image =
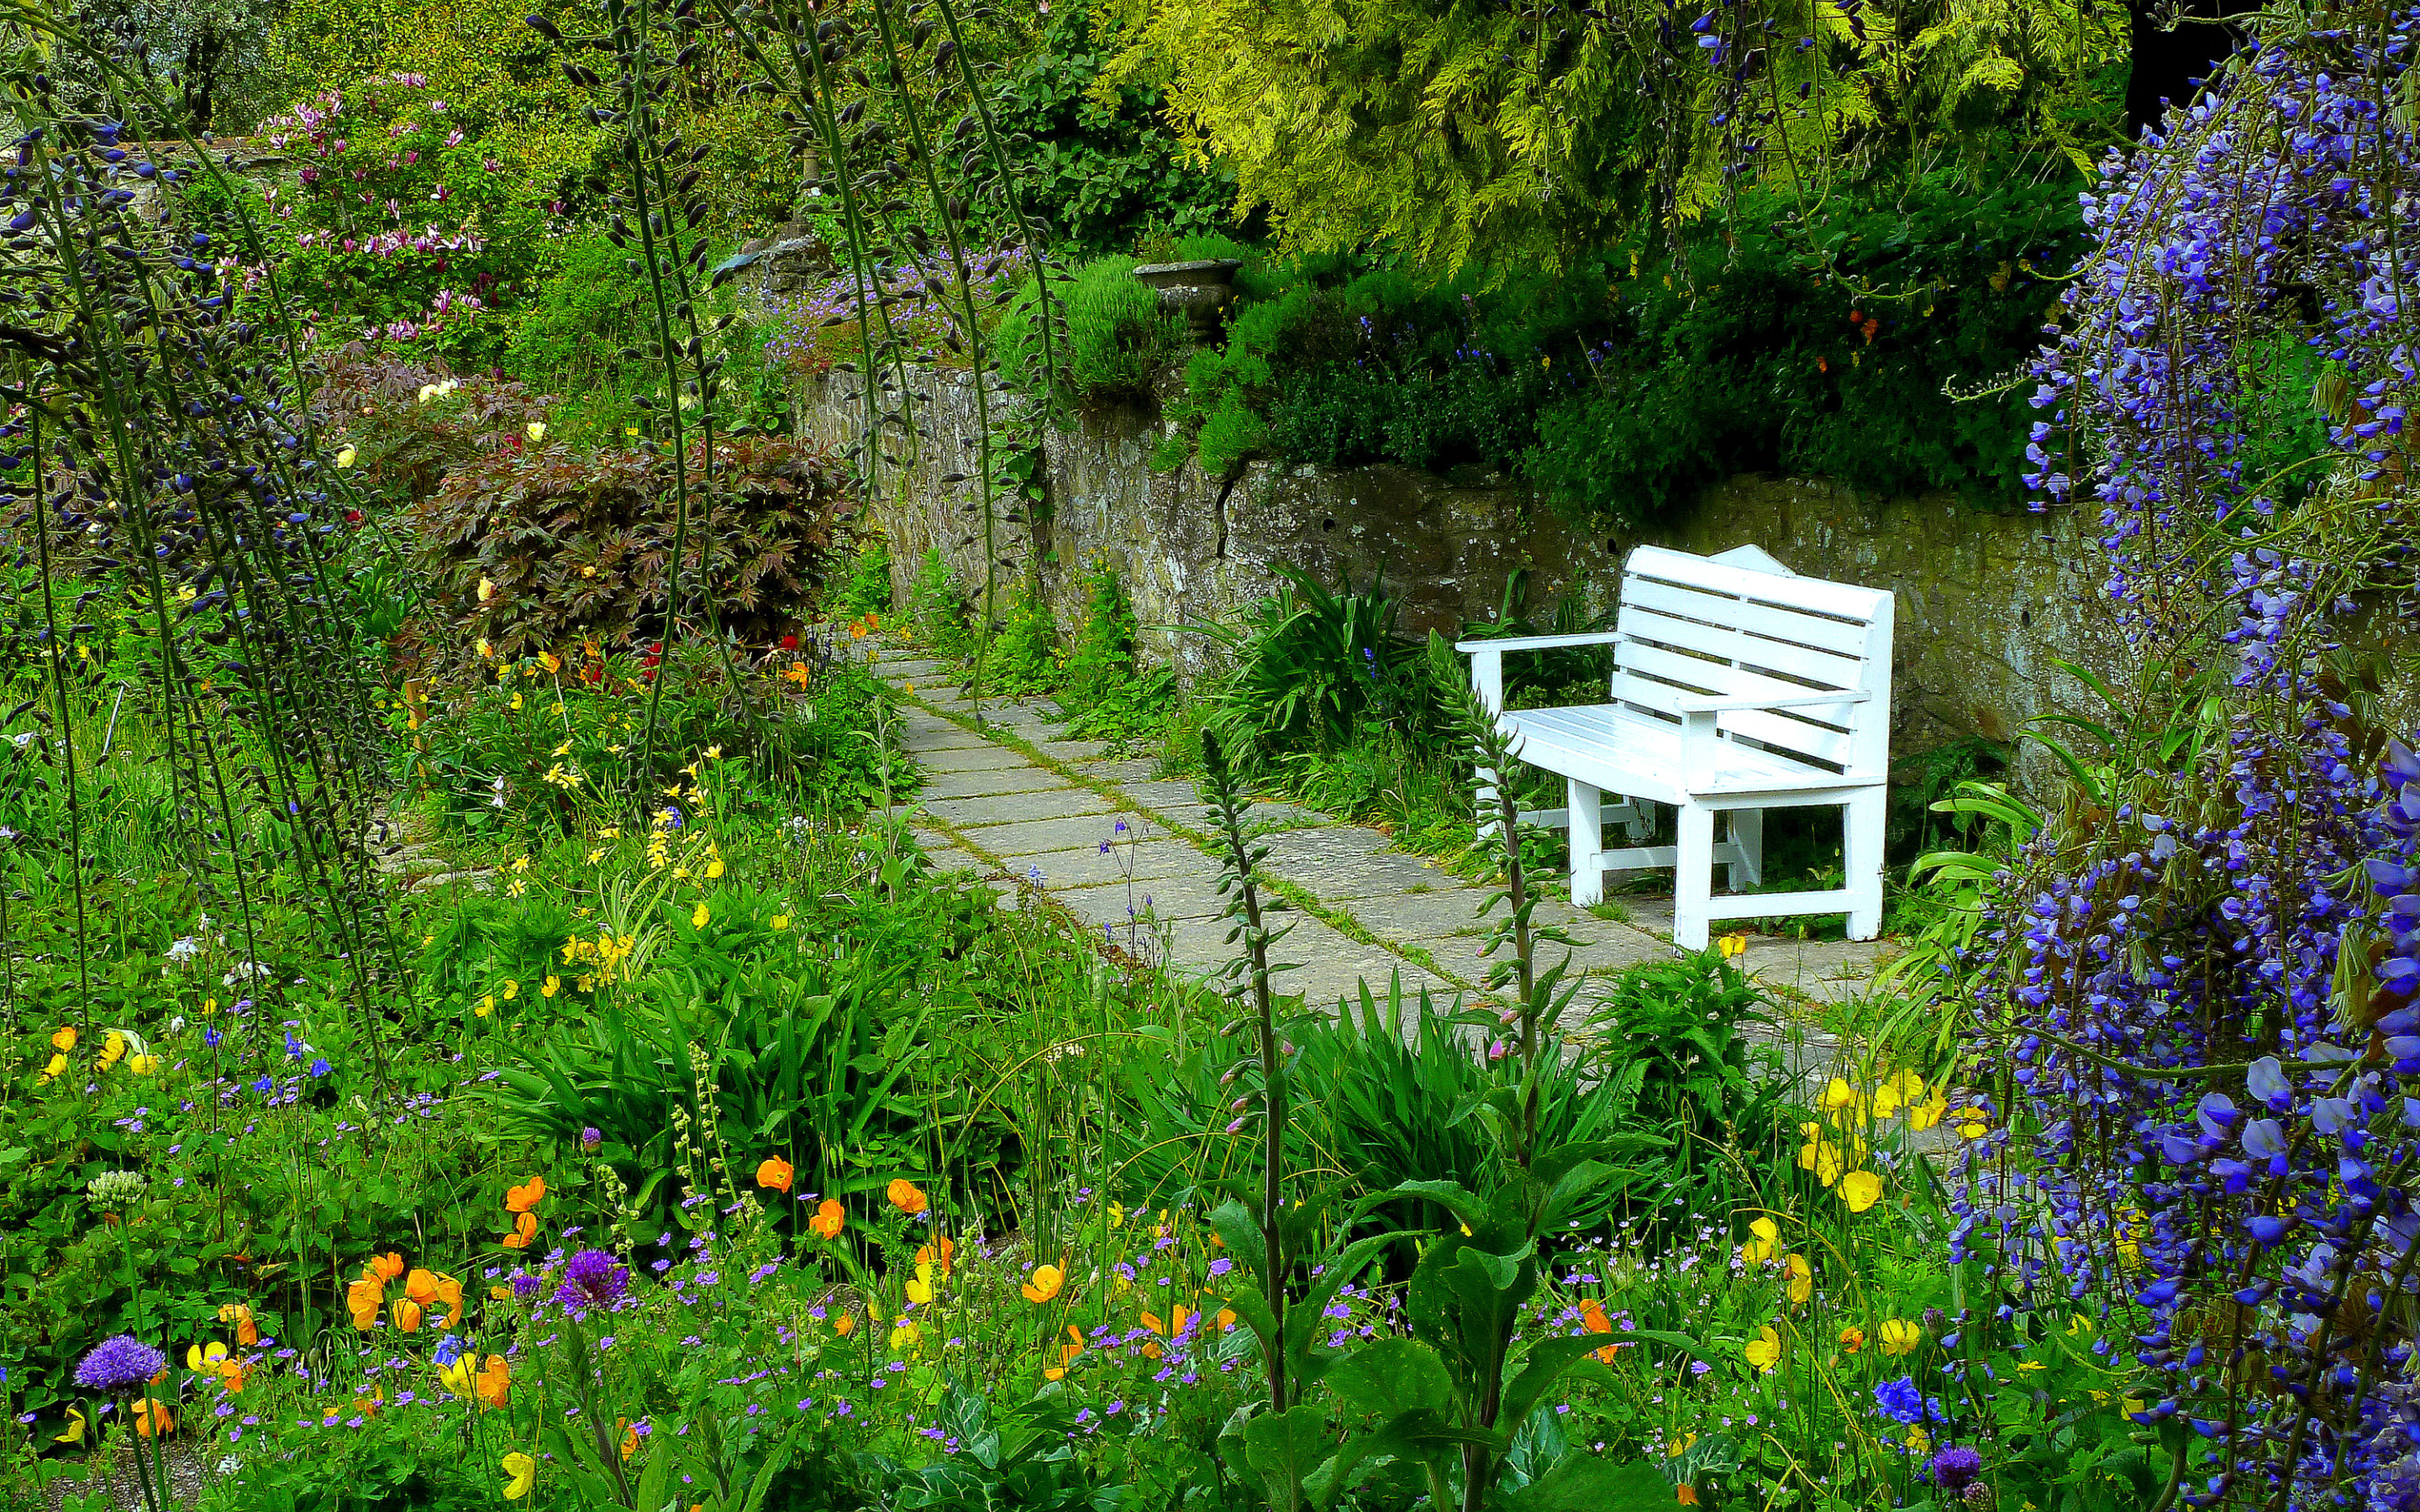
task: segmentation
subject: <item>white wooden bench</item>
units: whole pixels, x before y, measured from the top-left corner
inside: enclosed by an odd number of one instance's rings
[[[1712,558],[1642,546],[1626,562],[1615,629],[1604,633],[1463,640],[1479,697],[1512,738],[1516,759],[1567,779],[1567,808],[1522,814],[1524,821],[1570,829],[1574,905],[1601,903],[1606,871],[1675,868],[1675,945],[1693,950],[1708,946],[1711,919],[1847,912],[1849,936],[1868,940],[1880,933],[1893,594],[1795,575],[1755,547]],[[1763,810],[1834,805],[1844,810],[1844,887],[1714,898],[1712,867],[1725,863],[1733,890],[1760,882]],[[1505,712],[1501,658],[1509,652],[1610,644],[1615,659],[1607,703]],[[1623,821],[1635,843],[1652,834],[1652,802],[1678,810],[1677,845],[1604,849],[1603,822]],[[1479,773],[1482,807],[1493,801],[1494,772]],[[1725,840],[1714,840],[1715,813],[1729,815]]]

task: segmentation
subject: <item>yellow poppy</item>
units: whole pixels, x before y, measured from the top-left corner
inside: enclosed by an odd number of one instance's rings
[[[87,1423],[81,1409],[71,1404],[66,1410],[66,1430],[55,1436],[54,1442],[80,1446],[84,1443]]]
[[[63,1026],[55,1031],[51,1038],[51,1043],[54,1050],[65,1052],[72,1051],[78,1040],[78,1032],[73,1026]]]
[[[910,1302],[920,1305],[931,1304],[935,1295],[933,1282],[934,1267],[929,1262],[917,1265],[912,1278],[905,1284],[905,1293]]]
[[[117,1030],[108,1030],[106,1036],[103,1048],[99,1058],[100,1064],[105,1068],[113,1065],[127,1055],[128,1046],[125,1037]]]
[[[1066,1327],[1067,1343],[1058,1346],[1059,1364],[1043,1371],[1047,1380],[1057,1381],[1065,1377],[1067,1365],[1083,1351],[1084,1346],[1079,1329],[1071,1324]]]
[[[1029,1282],[1022,1286],[1021,1292],[1029,1302],[1037,1304],[1047,1304],[1058,1296],[1063,1286],[1063,1273],[1054,1265],[1045,1264],[1035,1268]]]
[[[1835,1111],[1851,1106],[1856,1100],[1856,1093],[1847,1081],[1838,1077],[1832,1077],[1827,1083],[1821,1101],[1822,1107],[1828,1112]]]
[[[1898,1356],[1911,1353],[1923,1342],[1924,1335],[1920,1324],[1911,1320],[1894,1318],[1885,1319],[1877,1330],[1877,1344],[1885,1355]]]
[[[701,901],[696,906],[691,916],[690,922],[693,929],[703,930],[709,921],[710,916],[707,904]]]
[[[1804,1304],[1811,1294],[1811,1267],[1803,1256],[1793,1254],[1787,1257],[1788,1279],[1787,1284],[1787,1296],[1793,1304]]]
[[[514,1451],[504,1456],[500,1466],[508,1477],[502,1495],[507,1500],[516,1500],[528,1495],[533,1488],[537,1461],[525,1452]]]
[[[176,1422],[167,1403],[156,1398],[147,1396],[136,1404],[134,1410],[134,1422],[138,1434],[145,1438],[172,1436],[176,1429]]]
[[[136,1075],[148,1075],[156,1073],[160,1068],[160,1057],[150,1054],[141,1054],[130,1057],[127,1063],[130,1071]]]
[[[1770,1217],[1761,1217],[1750,1224],[1751,1240],[1742,1246],[1741,1255],[1744,1265],[1754,1266],[1768,1262],[1779,1250],[1779,1237],[1776,1224]]]
[[[1782,1342],[1776,1332],[1769,1325],[1761,1329],[1757,1336],[1747,1341],[1744,1347],[1744,1353],[1748,1362],[1761,1373],[1769,1373],[1777,1365],[1783,1351]]]
[[[209,1368],[214,1370],[219,1364],[228,1359],[229,1351],[225,1344],[214,1341],[206,1347],[198,1345],[189,1346],[187,1360],[189,1369],[197,1373]]]
[[[1852,1212],[1862,1212],[1871,1208],[1879,1198],[1884,1188],[1880,1176],[1870,1170],[1859,1170],[1849,1173],[1839,1180],[1838,1191]]]
[[[439,1367],[440,1382],[454,1396],[467,1399],[475,1388],[476,1367],[476,1357],[467,1352],[458,1356],[452,1364]]]

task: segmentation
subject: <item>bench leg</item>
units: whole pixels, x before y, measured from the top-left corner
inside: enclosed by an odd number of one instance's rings
[[[1729,812],[1730,836],[1737,851],[1737,858],[1728,866],[1730,890],[1736,892],[1757,886],[1761,880],[1762,810],[1736,810]]]
[[[1572,903],[1575,908],[1586,908],[1604,901],[1603,830],[1600,790],[1573,779],[1567,779],[1567,798]]]
[[[1680,949],[1692,952],[1705,949],[1709,942],[1709,912],[1712,883],[1714,810],[1698,805],[1684,804],[1678,809],[1678,839],[1675,879],[1675,924],[1673,941]]]
[[[1886,795],[1878,787],[1850,798],[1844,807],[1844,860],[1845,885],[1851,898],[1846,933],[1852,940],[1869,940],[1880,933],[1883,906],[1882,871]]]

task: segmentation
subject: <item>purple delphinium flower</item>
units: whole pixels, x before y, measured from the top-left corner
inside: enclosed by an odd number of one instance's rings
[[[607,1251],[593,1248],[578,1251],[566,1261],[564,1278],[558,1288],[557,1299],[568,1307],[582,1311],[609,1310],[627,1296],[629,1272]]]
[[[90,1391],[114,1395],[140,1390],[168,1365],[166,1355],[129,1335],[108,1337],[89,1351],[76,1366],[75,1379],[79,1385]]]

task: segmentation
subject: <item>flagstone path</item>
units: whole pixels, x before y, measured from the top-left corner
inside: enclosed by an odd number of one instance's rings
[[[940,869],[964,870],[1003,889],[1004,907],[1042,895],[1134,954],[1158,960],[1153,932],[1137,924],[1148,914],[1164,933],[1165,966],[1206,976],[1225,964],[1229,949],[1205,808],[1191,780],[1161,779],[1153,761],[1112,758],[1101,745],[1058,738],[1065,721],[1045,702],[985,698],[979,725],[974,703],[944,667],[909,646],[885,645],[876,669],[903,695],[905,748],[926,775],[923,790],[904,808]],[[1269,850],[1263,871],[1294,913],[1277,989],[1324,1007],[1367,985],[1381,996],[1398,973],[1407,996],[1426,989],[1440,1002],[1481,995],[1485,971],[1479,907],[1488,891],[1419,857],[1392,849],[1384,833],[1281,802],[1254,802],[1247,816]],[[1882,943],[1801,942],[1752,934],[1741,964],[1783,1005],[1843,997],[1863,984],[1888,947]],[[1548,891],[1536,915],[1575,937],[1574,972],[1607,976],[1641,961],[1669,956],[1670,899],[1622,898],[1628,922],[1598,918],[1554,894],[1563,879],[1540,879]]]

